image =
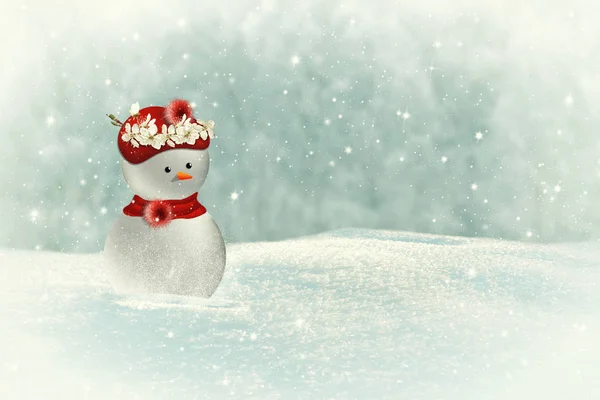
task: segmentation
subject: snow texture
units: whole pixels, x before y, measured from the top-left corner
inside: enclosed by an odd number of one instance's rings
[[[210,297],[217,289],[222,279],[226,263],[225,245],[219,229],[209,214],[206,213],[193,219],[175,219],[166,226],[151,229],[143,219],[123,215],[115,223],[108,236],[103,254],[106,261],[106,266],[112,286],[119,292],[136,293],[159,293],[190,296]]]
[[[228,248],[229,259],[223,283],[213,297],[207,300],[164,296],[117,296],[108,285],[101,254],[83,255],[5,250],[0,253],[0,399],[206,399],[211,398],[282,399],[529,399],[600,398],[600,372],[600,253],[598,244],[541,245],[374,230],[341,230],[290,241],[236,244]]]
[[[112,223],[131,196],[118,171],[117,131],[104,114],[125,118],[132,103],[164,105],[177,96],[196,102],[195,114],[216,121],[216,138],[211,145],[212,168],[200,197],[230,241],[275,240],[349,227],[379,228],[457,235],[484,236],[541,241],[583,241],[600,237],[600,155],[599,116],[600,2],[588,0],[422,0],[346,0],[341,2],[318,0],[229,0],[205,2],[194,0],[104,0],[100,2],[66,0],[3,1],[0,5],[0,35],[3,41],[0,68],[0,107],[3,111],[0,184],[4,226],[0,233],[1,247],[73,251],[100,251]]]

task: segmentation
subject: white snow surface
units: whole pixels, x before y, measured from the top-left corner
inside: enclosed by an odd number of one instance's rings
[[[600,398],[600,252],[598,243],[554,245],[541,245],[396,232],[349,229],[282,242],[236,244],[229,247],[226,275],[214,296],[208,300],[169,296],[131,296],[114,294],[103,268],[103,256],[7,250],[0,251],[0,399],[194,399],[215,398],[308,399],[529,399]]]

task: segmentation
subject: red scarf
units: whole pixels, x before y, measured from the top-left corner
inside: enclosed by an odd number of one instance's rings
[[[125,215],[133,217],[143,217],[150,226],[154,227],[158,227],[166,225],[173,219],[177,219],[181,218],[186,219],[196,218],[206,213],[206,209],[197,199],[197,192],[188,197],[180,200],[153,200],[149,201],[144,199],[137,195],[134,196],[130,204],[123,209]]]

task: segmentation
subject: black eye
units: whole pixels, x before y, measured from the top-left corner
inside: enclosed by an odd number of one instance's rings
[[[192,168],[192,164],[188,162],[186,165],[187,170],[188,169],[191,169]]]
[[[171,172],[171,168],[167,166],[165,169],[166,174],[167,173],[170,173]]]

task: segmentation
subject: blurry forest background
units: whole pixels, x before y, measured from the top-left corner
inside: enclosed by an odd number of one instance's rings
[[[116,132],[105,113],[125,118],[132,103],[164,105],[177,96],[194,102],[196,117],[216,120],[216,138],[210,146],[211,170],[199,197],[231,242],[282,239],[346,227],[377,228],[534,241],[581,241],[600,237],[600,24],[600,4],[592,1],[390,1],[239,1],[199,2],[194,0],[71,2],[1,2],[0,31],[3,47],[0,68],[0,105],[3,115],[0,206],[3,212],[0,247],[72,251],[101,251],[110,226],[133,195],[121,178]]]

